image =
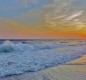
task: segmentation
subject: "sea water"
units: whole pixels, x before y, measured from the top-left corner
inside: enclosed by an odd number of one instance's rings
[[[3,40],[1,41],[0,42],[0,77],[9,75],[20,74],[26,72],[33,72],[37,71],[50,67],[57,66],[61,64],[65,64],[67,62],[75,59],[80,57],[81,56],[86,53],[86,41],[84,40]]]

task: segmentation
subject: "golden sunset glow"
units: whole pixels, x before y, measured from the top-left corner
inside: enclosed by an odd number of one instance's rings
[[[81,3],[81,7],[78,7],[80,2],[85,2],[82,0],[83,1],[77,0],[52,0],[54,1],[48,0],[43,0],[45,1],[39,0],[24,0],[20,1],[16,2],[15,1],[7,7],[5,6],[4,2],[0,2],[4,4],[3,5],[0,5],[4,8],[0,8],[1,9],[0,12],[1,12],[0,17],[0,38],[14,38],[12,39],[18,38],[35,39],[60,39],[58,38],[65,39],[63,38],[72,39],[86,39],[86,32],[85,13],[84,7]],[[7,10],[7,14],[6,12]],[[8,3],[7,4],[8,6]],[[2,14],[3,13],[5,14]]]

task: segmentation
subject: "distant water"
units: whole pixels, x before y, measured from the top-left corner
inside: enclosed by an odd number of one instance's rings
[[[50,67],[56,66],[60,64],[64,64],[64,63],[69,61],[72,60],[73,60],[80,57],[81,56],[86,53],[86,40],[0,40],[0,77],[9,75],[18,74],[26,72],[33,72],[37,71]]]

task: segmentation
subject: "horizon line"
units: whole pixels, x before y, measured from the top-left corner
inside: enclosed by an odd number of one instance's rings
[[[13,38],[15,39],[10,38],[8,39],[0,39],[1,40],[86,40],[86,39],[82,39],[78,38],[80,39],[68,38],[57,39],[53,38],[55,39],[50,38],[52,39],[48,38],[50,39],[44,38],[46,39],[39,39],[41,38],[37,39],[33,38],[35,39],[29,39],[25,38],[27,39],[19,38]]]

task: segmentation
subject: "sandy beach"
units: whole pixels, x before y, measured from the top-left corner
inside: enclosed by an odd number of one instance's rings
[[[86,0],[0,0],[0,80],[86,80]]]
[[[86,55],[83,55],[82,57],[73,61],[67,63],[65,64],[72,65],[86,65]]]
[[[9,76],[1,78],[0,79],[1,80],[86,80],[86,55],[85,55],[80,58],[73,61],[67,62],[66,64],[57,66],[55,67],[48,68],[44,70],[39,71],[37,72],[25,73],[18,75]]]

